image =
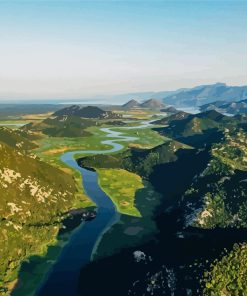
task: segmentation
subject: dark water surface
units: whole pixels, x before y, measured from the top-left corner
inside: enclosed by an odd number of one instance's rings
[[[98,184],[98,177],[96,172],[91,171],[81,168],[77,168],[81,173],[83,177],[83,185],[88,196],[97,204],[98,208],[96,219],[86,223],[82,223],[77,230],[71,237],[68,244],[63,249],[59,258],[48,275],[46,281],[37,293],[37,295],[77,295],[77,282],[79,277],[80,269],[89,262],[95,245],[97,241],[105,230],[117,220],[119,215],[116,210],[114,205],[109,197],[103,192]],[[66,163],[71,165],[71,159],[63,159]]]

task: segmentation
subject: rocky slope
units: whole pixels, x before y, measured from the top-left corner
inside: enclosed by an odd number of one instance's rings
[[[42,162],[33,155],[20,149],[18,143],[9,147],[8,143],[13,144],[13,142],[7,140],[6,143],[0,141],[0,189],[1,193],[0,206],[0,292],[1,295],[9,295],[11,289],[13,288],[21,263],[31,255],[40,254],[44,253],[48,244],[54,241],[59,230],[61,220],[67,215],[66,213],[71,209],[80,205],[80,198],[76,188],[74,179],[62,171]],[[9,133],[13,137],[13,131]],[[29,144],[24,146],[30,148]],[[18,135],[23,132],[17,132]]]

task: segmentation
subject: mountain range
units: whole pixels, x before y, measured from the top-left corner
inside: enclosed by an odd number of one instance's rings
[[[201,111],[216,110],[220,112],[231,114],[239,114],[246,113],[247,111],[247,99],[239,101],[235,102],[234,102],[218,101],[203,105],[200,108]]]
[[[129,109],[136,108],[141,108],[156,109],[160,109],[164,107],[165,107],[163,103],[159,100],[155,99],[151,99],[147,100],[142,103],[140,103],[137,101],[133,99],[122,105],[122,108],[129,110]]]
[[[247,86],[228,86],[223,83],[215,83],[217,84],[199,86],[189,89],[185,89],[175,94],[168,96],[163,99],[163,102],[170,105],[179,106],[185,106],[190,107],[199,106],[216,101],[223,101],[227,102],[238,101],[243,100],[247,98]]]
[[[125,109],[138,108],[146,108],[161,109],[168,105],[166,108],[176,107],[189,108],[201,107],[201,111],[205,111],[214,109],[223,112],[231,114],[246,113],[247,86],[229,86],[224,83],[216,83],[209,85],[201,85],[191,88],[182,88],[174,91],[152,92],[128,94],[133,98],[129,101],[121,106]],[[175,112],[175,110],[163,110],[166,112]],[[115,96],[116,101],[121,96]],[[128,96],[122,96],[124,98]]]
[[[197,114],[189,114],[181,111],[181,112],[171,115],[170,117],[159,120],[153,123],[169,125],[169,126],[155,129],[167,137],[175,139],[178,141],[197,148],[209,145],[215,141],[219,141],[222,137],[222,131],[229,126],[233,127],[237,125],[243,126],[241,120],[244,120],[245,123],[247,121],[241,117],[232,117],[226,116],[214,110],[204,112]]]

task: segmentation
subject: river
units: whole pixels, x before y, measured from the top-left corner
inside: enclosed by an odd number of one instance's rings
[[[60,296],[73,296],[77,295],[78,280],[81,268],[90,262],[93,253],[105,231],[119,220],[120,215],[117,211],[115,205],[98,184],[98,173],[79,167],[74,157],[77,154],[104,154],[116,152],[124,148],[125,147],[117,142],[127,141],[127,142],[139,140],[137,137],[124,136],[122,132],[113,131],[111,128],[101,128],[101,131],[106,132],[106,137],[111,139],[102,141],[101,143],[112,146],[112,148],[107,150],[81,150],[64,153],[61,157],[61,160],[67,165],[77,170],[81,173],[83,181],[83,185],[86,193],[95,203],[97,207],[97,215],[95,219],[89,222],[82,223],[71,236],[68,242],[64,247],[59,257],[48,273],[45,279],[35,294],[41,296],[59,295]],[[138,129],[147,127],[151,122],[147,121],[138,126],[126,127],[116,127],[119,129]]]

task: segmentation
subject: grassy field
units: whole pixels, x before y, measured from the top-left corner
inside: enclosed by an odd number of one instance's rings
[[[116,206],[119,213],[120,213],[137,217],[140,217],[141,215],[137,208],[136,209],[135,200],[136,192],[140,189],[144,187],[140,176],[122,169],[97,169],[99,176],[99,183],[101,187],[107,194],[112,200]]]
[[[87,128],[87,130],[94,135],[88,137],[66,138],[44,136],[39,140],[35,142],[39,147],[31,151],[38,156],[42,160],[54,166],[55,166],[72,175],[74,175],[79,193],[83,195],[83,206],[91,206],[92,202],[87,198],[83,189],[82,186],[81,174],[67,166],[60,160],[61,155],[66,151],[87,150],[106,150],[111,149],[111,146],[103,144],[100,142],[107,139],[111,139],[106,137],[106,133],[100,130],[103,127],[96,126]],[[124,129],[113,127],[112,126],[112,130],[122,132],[124,136],[129,136],[138,137],[139,139],[135,141],[131,142],[124,142],[118,141],[123,145],[125,150],[128,147],[150,148],[158,145],[163,143],[167,139],[160,135],[149,127],[141,129]],[[85,153],[75,155],[75,158],[77,158],[88,155]],[[109,127],[109,125],[104,125],[104,127]]]
[[[87,207],[95,204],[86,196],[84,189],[82,185],[82,176],[78,171],[71,168],[65,165],[60,159],[61,155],[67,151],[82,150],[89,150],[93,149],[98,150],[103,149],[110,149],[110,146],[100,144],[100,140],[96,137],[68,138],[63,138],[43,136],[41,139],[36,142],[39,147],[31,151],[41,159],[41,160],[59,168],[68,174],[73,175],[75,179],[78,192],[78,195],[80,195],[80,204],[78,204],[78,207]]]
[[[134,118],[142,120],[146,120],[151,118],[153,116],[157,114],[157,110],[153,110],[143,109],[139,108],[141,109],[124,110],[116,110],[114,111],[123,115],[123,117],[130,118]],[[165,113],[164,114],[165,116]]]
[[[152,148],[163,143],[168,139],[155,131],[151,129],[151,127],[136,129],[123,129],[115,127],[111,129],[114,131],[121,132],[126,136],[130,136],[137,137],[140,139],[127,143],[127,141],[124,145],[131,147],[146,148]]]

